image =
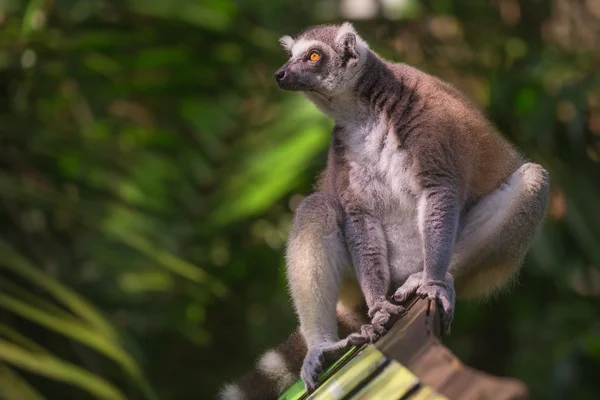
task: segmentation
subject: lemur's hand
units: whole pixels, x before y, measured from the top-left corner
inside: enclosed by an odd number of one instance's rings
[[[331,362],[343,354],[352,344],[348,338],[334,342],[326,342],[314,347],[310,347],[304,360],[301,371],[301,378],[303,381],[308,392],[312,392],[317,388],[319,375],[328,365]]]
[[[394,304],[384,297],[382,297],[373,304],[369,310],[368,313],[369,318],[371,318],[371,324],[376,332],[380,335],[382,335],[387,332],[386,325],[390,319],[394,315],[398,315],[404,312],[405,308],[400,305]]]
[[[423,277],[423,272],[419,272],[411,275],[407,280],[395,293],[392,297],[395,301],[402,302],[409,298],[414,292],[418,295],[425,296],[431,300],[436,302],[442,307],[442,323],[444,332],[449,333],[451,324],[453,318],[455,302],[455,294],[454,283],[452,275],[447,273],[444,281],[437,281],[433,280],[425,281]]]
[[[375,331],[374,327],[370,324],[365,324],[360,327],[360,332],[356,332],[349,335],[347,339],[352,345],[360,346],[367,343],[374,343],[379,339],[380,335]]]
[[[368,315],[371,320],[371,324],[362,325],[360,332],[354,333],[349,336],[348,339],[351,344],[360,345],[367,343],[375,343],[381,336],[387,332],[387,328],[386,326],[392,316],[401,314],[405,311],[405,307],[391,303],[384,296],[376,301],[368,311]]]

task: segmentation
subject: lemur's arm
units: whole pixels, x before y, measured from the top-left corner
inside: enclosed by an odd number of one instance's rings
[[[459,222],[461,203],[461,185],[464,179],[461,175],[461,164],[468,164],[468,157],[459,159],[460,151],[455,139],[434,140],[429,136],[415,145],[420,148],[414,164],[416,179],[421,189],[418,205],[418,225],[421,238],[424,264],[423,271],[412,275],[402,287],[397,290],[393,297],[397,301],[403,301],[415,292],[439,302],[443,311],[443,322],[445,329],[449,329],[452,320],[455,300],[455,292],[453,278],[448,272],[453,256]]]
[[[380,334],[386,333],[384,326],[389,319],[391,315],[403,312],[403,307],[391,303],[387,298],[390,282],[390,270],[388,259],[387,241],[381,223],[360,207],[348,200],[348,196],[341,196],[346,215],[345,234],[353,264],[355,268],[358,280],[369,309],[368,315],[371,319],[371,326],[374,331],[365,331],[363,327],[363,338],[373,340]]]
[[[422,240],[424,260],[423,279],[424,283],[434,283],[444,281],[451,261],[459,218],[459,194],[456,187],[435,186],[426,190],[421,196],[419,202],[418,224]]]

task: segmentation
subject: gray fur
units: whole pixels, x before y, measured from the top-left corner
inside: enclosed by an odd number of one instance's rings
[[[287,275],[302,334],[309,348],[300,373],[309,390],[313,389],[326,360],[350,344],[378,340],[391,316],[403,309],[393,301],[403,301],[415,292],[441,303],[446,328],[450,327],[454,311],[455,287],[459,296],[470,297],[486,295],[497,290],[517,273],[535,232],[544,218],[548,199],[549,176],[541,166],[525,162],[513,147],[497,134],[480,111],[453,86],[407,65],[385,61],[370,49],[349,24],[312,27],[293,40],[290,60],[278,71],[277,80],[282,89],[300,91],[335,121],[327,165],[315,193],[306,198],[297,211],[287,250]],[[354,302],[339,296],[346,293],[342,285],[350,279],[358,281],[371,321],[343,340],[338,340],[336,313],[345,302]],[[310,62],[308,56],[316,48],[322,56],[318,62]]]
[[[344,277],[351,274],[351,265],[341,227],[342,221],[342,209],[331,195],[324,193],[314,193],[305,199],[298,208],[288,243],[286,255],[287,279],[293,299],[310,298],[318,302],[318,307],[301,307],[299,303],[294,303],[299,317],[301,331],[309,347],[337,341],[336,306],[341,283]],[[323,284],[314,284],[319,281]]]

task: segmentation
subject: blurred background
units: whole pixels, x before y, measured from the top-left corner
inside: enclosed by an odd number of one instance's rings
[[[548,218],[531,251],[517,286],[489,302],[458,303],[452,335],[445,341],[467,364],[494,374],[525,379],[535,399],[598,399],[600,389],[600,1],[596,0],[303,0],[0,0],[0,398],[9,400],[66,399],[212,399],[219,385],[248,371],[260,352],[284,339],[296,325],[284,279],[283,250],[295,207],[311,190],[314,175],[324,166],[331,123],[299,94],[279,91],[272,74],[287,58],[277,39],[317,23],[352,20],[360,33],[383,57],[408,63],[456,84],[478,103],[501,131],[531,159],[547,167],[552,177],[552,195]]]

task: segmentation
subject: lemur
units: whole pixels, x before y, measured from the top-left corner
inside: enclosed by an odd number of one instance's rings
[[[287,279],[300,324],[299,329],[284,343],[262,355],[256,370],[237,384],[226,385],[220,395],[222,399],[273,399],[300,375],[309,391],[314,390],[325,363],[351,345],[375,341],[381,336],[390,317],[403,311],[402,302],[415,293],[438,302],[441,306],[443,326],[448,330],[453,317],[456,293],[460,299],[486,296],[502,287],[518,272],[535,233],[545,216],[549,192],[549,175],[543,167],[525,160],[493,127],[473,103],[452,85],[408,65],[386,61],[374,52],[349,23],[311,27],[294,39],[286,35],[279,40],[291,58],[274,74],[280,89],[301,92],[323,112],[335,120],[326,168],[320,177],[314,193],[305,198],[297,209],[286,250]]]

